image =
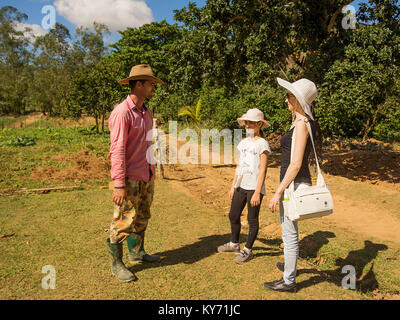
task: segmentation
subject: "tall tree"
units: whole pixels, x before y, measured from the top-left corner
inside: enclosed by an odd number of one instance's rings
[[[113,106],[123,97],[123,90],[117,81],[121,76],[123,67],[120,61],[114,57],[107,54],[109,50],[104,41],[104,35],[109,33],[108,28],[104,25],[95,22],[93,27],[94,31],[87,29],[79,28],[76,30],[77,38],[73,46],[73,51],[71,55],[75,65],[79,65],[72,73],[71,85],[68,92],[68,115],[78,117],[83,113],[89,114],[95,118],[97,132],[101,131],[104,132],[104,125],[107,112],[112,110]]]
[[[131,67],[138,64],[150,64],[154,72],[169,85],[174,80],[174,76],[171,72],[175,66],[171,64],[171,50],[175,45],[177,40],[182,38],[184,30],[176,24],[171,25],[164,21],[150,23],[137,28],[128,28],[123,31],[118,32],[123,36],[119,41],[111,46],[115,59],[119,59],[124,65],[124,70],[125,74],[129,74]]]
[[[31,103],[41,110],[44,114],[55,115],[61,115],[65,113],[66,103],[66,93],[69,87],[70,75],[67,64],[71,50],[70,43],[71,38],[69,30],[62,24],[56,23],[55,28],[51,29],[46,35],[37,38],[34,45],[35,58],[33,60],[34,71],[33,76],[33,80],[30,87],[30,91]]]
[[[5,113],[14,113],[19,114],[24,113],[27,94],[27,85],[29,81],[25,82],[25,77],[28,73],[29,65],[29,61],[31,57],[28,47],[30,44],[22,31],[17,31],[17,23],[27,20],[27,15],[18,11],[17,9],[11,6],[5,6],[0,9],[0,112]]]
[[[71,116],[80,117],[83,112],[94,117],[96,122],[96,129],[97,133],[104,132],[105,126],[105,118],[108,112],[112,110],[116,103],[120,101],[124,94],[123,89],[118,82],[121,73],[122,65],[110,56],[104,56],[101,60],[86,67],[80,69],[75,72],[71,83],[71,87],[69,91],[69,113]]]
[[[199,45],[195,48],[204,68],[203,73],[212,81],[220,85],[237,88],[249,78],[255,82],[273,81],[273,75],[279,74],[283,77],[288,78],[301,76],[311,69],[315,70],[319,67],[319,72],[326,70],[336,57],[340,56],[340,48],[344,48],[346,36],[341,27],[340,15],[343,7],[351,2],[351,0],[323,0],[319,1],[303,0],[290,1],[278,0],[208,0],[204,8],[199,8],[193,3],[189,3],[188,7],[175,11],[175,19],[184,23],[192,32],[194,42]],[[322,52],[326,55],[322,60],[318,58]],[[188,56],[182,56],[182,62],[187,60]],[[313,77],[317,77],[318,73],[314,73]],[[323,65],[322,71],[319,65]]]
[[[398,114],[399,104],[400,46],[400,7],[390,0],[370,0],[368,4],[362,5],[358,15],[360,22],[355,30],[351,32],[350,43],[345,47],[344,56],[336,60],[325,75],[317,110],[320,117],[322,126],[326,133],[347,136],[359,136],[365,139],[375,134],[379,139],[392,140],[400,137],[400,127],[394,115]]]
[[[110,34],[109,28],[106,25],[95,22],[94,21],[92,31],[88,28],[78,27],[76,30],[76,39],[73,45],[75,57],[75,59],[80,59],[79,64],[87,66],[93,63],[97,63],[101,60],[103,56],[109,53],[109,48],[105,45],[104,38],[105,36]]]

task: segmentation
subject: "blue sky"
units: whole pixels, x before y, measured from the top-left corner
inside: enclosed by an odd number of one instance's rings
[[[45,14],[42,14],[42,8],[46,5],[54,5],[56,8],[56,21],[64,25],[69,28],[72,34],[77,26],[91,19],[90,14],[96,13],[108,21],[107,25],[113,26],[113,31],[125,29],[126,25],[138,26],[151,21],[160,21],[165,19],[170,23],[176,23],[173,19],[173,10],[182,8],[188,5],[189,0],[0,0],[0,7],[7,5],[15,6],[19,11],[28,14],[28,19],[25,23],[35,26],[39,33],[45,31],[40,28]],[[190,0],[196,3],[198,7],[204,6],[207,0]],[[114,42],[120,37],[114,32],[109,41]],[[352,3],[356,10],[361,0],[357,0]],[[122,12],[127,13],[122,17],[118,14]],[[81,6],[87,1],[87,7]],[[97,9],[92,7],[97,5]],[[135,9],[131,3],[134,3]]]
[[[8,5],[15,7],[20,11],[26,13],[28,16],[26,23],[41,25],[42,20],[45,15],[41,12],[44,5],[53,4],[56,0],[0,0],[0,7]],[[143,0],[151,10],[153,15],[154,21],[160,21],[165,19],[171,24],[177,22],[173,20],[173,10],[182,8],[188,5],[189,0]],[[66,26],[72,31],[78,26],[61,15],[57,12],[56,21]],[[196,3],[198,7],[204,6],[207,0],[190,0],[190,2]],[[70,2],[79,1],[81,0],[69,0]],[[95,2],[98,0],[90,0]]]

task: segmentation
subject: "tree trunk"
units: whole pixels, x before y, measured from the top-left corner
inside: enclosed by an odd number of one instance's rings
[[[376,121],[379,111],[379,107],[378,107],[375,113],[371,124],[370,123],[371,118],[368,119],[367,123],[364,128],[364,132],[363,136],[362,141],[365,141],[367,139],[370,132],[375,125]]]
[[[99,117],[96,113],[95,115],[96,125],[96,131],[98,135],[99,133]]]
[[[105,114],[103,111],[102,116],[102,125],[101,123],[102,134],[104,134],[104,126],[105,118]]]

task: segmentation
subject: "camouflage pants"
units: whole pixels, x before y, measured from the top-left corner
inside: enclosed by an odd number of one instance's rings
[[[151,217],[150,208],[153,200],[154,190],[154,176],[152,176],[148,182],[140,181],[126,178],[126,190],[127,194],[126,199],[121,206],[114,205],[114,217],[110,229],[110,243],[119,243],[125,240],[132,233],[137,233],[144,232],[148,226],[148,221]]]

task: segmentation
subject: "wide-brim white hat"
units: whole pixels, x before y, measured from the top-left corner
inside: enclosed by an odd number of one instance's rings
[[[271,125],[264,119],[264,115],[263,112],[256,108],[249,110],[239,118],[237,120],[239,124],[239,125],[244,126],[244,121],[246,121],[259,122],[259,121],[263,122],[263,128],[267,128]]]
[[[313,111],[312,113],[311,106],[312,103],[318,95],[318,91],[315,84],[311,81],[307,79],[301,79],[295,82],[291,83],[278,77],[277,80],[280,85],[292,93],[296,98],[299,102],[304,112],[314,121]]]

